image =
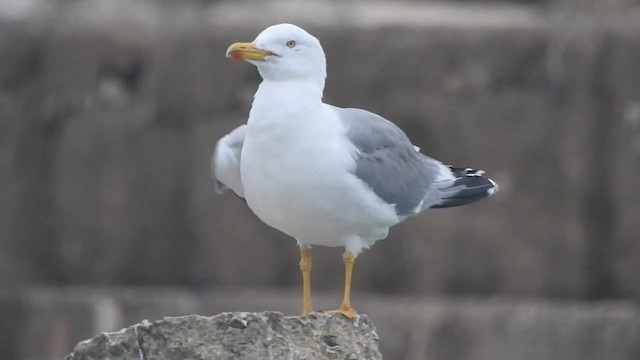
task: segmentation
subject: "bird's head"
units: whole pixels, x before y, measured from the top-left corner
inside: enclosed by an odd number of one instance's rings
[[[226,57],[237,60],[245,60],[255,65],[263,79],[276,81],[283,80],[314,79],[324,84],[326,76],[326,64],[325,55],[318,39],[308,33],[300,27],[290,24],[280,24],[269,27],[261,32],[252,43],[234,43],[227,49]]]

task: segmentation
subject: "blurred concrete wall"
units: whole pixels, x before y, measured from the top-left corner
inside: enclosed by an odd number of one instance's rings
[[[0,186],[0,282],[6,286],[33,284],[141,284],[199,286],[297,286],[299,281],[295,241],[260,223],[237,197],[215,195],[208,175],[210,154],[216,140],[245,120],[259,79],[253,66],[226,60],[223,53],[230,42],[252,39],[264,26],[283,21],[297,22],[321,38],[330,64],[325,100],[336,105],[368,108],[398,123],[424,152],[449,163],[483,168],[502,185],[500,195],[471,207],[429,212],[393,229],[389,237],[359,259],[354,286],[371,291],[401,294],[463,294],[579,298],[640,298],[640,197],[636,191],[640,178],[640,14],[632,2],[620,2],[624,11],[576,13],[570,5],[541,7],[489,5],[453,6],[440,4],[338,3],[239,3],[116,1],[41,2],[35,7],[0,6]],[[339,251],[316,249],[314,288],[340,288],[342,272]]]

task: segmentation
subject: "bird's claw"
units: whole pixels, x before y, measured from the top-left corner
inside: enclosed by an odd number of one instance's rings
[[[341,307],[340,309],[329,311],[327,312],[334,314],[341,314],[350,320],[352,320],[357,316],[357,312],[354,308],[350,307]]]

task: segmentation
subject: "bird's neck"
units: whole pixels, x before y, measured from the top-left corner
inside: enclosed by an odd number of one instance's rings
[[[250,116],[250,122],[270,120],[268,122],[291,120],[298,118],[297,114],[306,113],[322,106],[322,102],[323,84],[318,84],[317,80],[309,79],[307,80],[264,80],[260,85],[255,95]]]
[[[324,86],[324,81],[320,81],[316,79],[309,78],[309,79],[274,80],[263,80],[256,93],[255,97],[261,96],[264,94],[268,94],[272,97],[277,96],[283,97],[284,99],[296,97],[302,97],[310,99],[315,99],[320,102],[322,101]]]

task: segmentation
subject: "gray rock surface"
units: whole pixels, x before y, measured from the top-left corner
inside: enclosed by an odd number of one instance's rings
[[[622,301],[600,302],[580,302],[536,299],[518,300],[496,297],[488,299],[430,298],[412,298],[396,296],[383,297],[355,291],[353,301],[357,309],[375,322],[379,349],[385,359],[418,360],[536,360],[551,359],[574,360],[637,360],[640,353],[640,307],[636,302]],[[156,320],[168,316],[180,316],[190,314],[214,314],[239,311],[261,312],[267,309],[295,315],[300,311],[300,289],[217,289],[197,291],[149,287],[141,288],[62,288],[0,289],[0,359],[21,360],[62,359],[81,341],[104,332],[113,332],[146,319]],[[341,294],[313,291],[314,309],[332,309],[339,303]]]
[[[350,321],[339,315],[316,313],[309,316],[286,316],[278,312],[238,312],[224,313],[210,317],[194,315],[167,318],[151,323],[146,321],[114,333],[104,333],[78,344],[73,352],[65,360],[94,360],[105,359],[114,360],[167,359],[214,359],[218,360],[231,359],[294,359],[298,360],[309,359],[317,360],[326,359],[382,359],[378,347],[378,338],[375,328],[366,316],[358,316],[354,321]]]

